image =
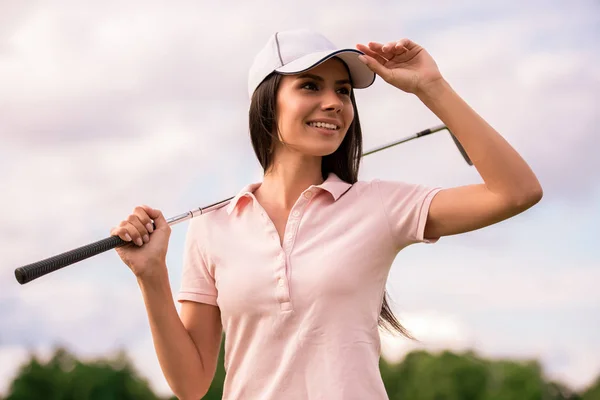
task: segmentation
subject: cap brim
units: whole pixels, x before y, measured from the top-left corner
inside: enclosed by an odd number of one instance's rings
[[[338,57],[346,63],[349,69],[353,87],[359,89],[366,88],[372,85],[377,75],[372,71],[363,63],[358,59],[358,55],[365,54],[357,50],[351,49],[340,49],[342,50],[319,52],[310,54],[297,59],[275,70],[278,72],[285,75],[298,74],[304,72],[313,68],[334,57]]]

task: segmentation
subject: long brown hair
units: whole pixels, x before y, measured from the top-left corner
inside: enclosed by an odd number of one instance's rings
[[[277,95],[282,75],[273,72],[261,84],[253,94],[249,111],[249,128],[252,145],[257,158],[266,174],[273,161],[275,144],[280,140],[277,134],[277,116],[276,107]],[[342,180],[350,184],[357,183],[362,152],[362,133],[353,89],[350,94],[354,113],[354,118],[343,141],[334,153],[323,157],[321,171],[324,180],[330,172],[334,173]],[[392,333],[395,331],[409,338],[414,339],[412,335],[402,326],[393,313],[388,303],[387,297],[387,291],[385,291],[381,310],[378,321],[378,325]]]

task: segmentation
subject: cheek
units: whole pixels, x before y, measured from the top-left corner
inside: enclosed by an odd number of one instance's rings
[[[293,131],[300,125],[304,124],[305,120],[310,113],[309,109],[301,103],[296,103],[292,104],[288,104],[280,115],[279,121],[279,125],[284,134],[286,133],[286,130],[291,130],[293,134]]]
[[[346,122],[348,127],[351,124],[354,118],[354,110],[352,104],[350,103],[345,107],[343,112],[344,114],[344,119]]]

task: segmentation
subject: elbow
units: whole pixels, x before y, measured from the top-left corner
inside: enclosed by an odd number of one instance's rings
[[[187,385],[187,387],[175,387],[170,385],[174,395],[177,399],[184,400],[196,400],[201,399],[207,394],[209,389],[209,385],[203,384],[194,384],[190,385]]]
[[[528,205],[528,208],[533,206],[540,202],[543,197],[543,190],[541,184],[536,180],[535,184],[528,190],[528,194],[526,197],[526,205]]]
[[[533,203],[532,205],[534,205],[541,201],[541,200],[543,197],[543,190],[539,182],[535,190],[532,195]]]
[[[513,206],[518,212],[522,212],[532,207],[541,201],[543,197],[543,190],[538,181],[535,184],[521,191],[518,195],[514,197],[513,201],[511,202]]]
[[[207,394],[208,390],[209,389],[204,389],[206,390],[199,390],[182,392],[182,391],[175,392],[175,390],[173,393],[177,399],[182,400],[197,400],[201,399]]]

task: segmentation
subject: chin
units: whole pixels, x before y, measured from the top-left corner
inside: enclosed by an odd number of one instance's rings
[[[340,143],[335,143],[335,145],[333,144],[306,147],[302,152],[308,155],[324,157],[333,154],[339,147]]]

